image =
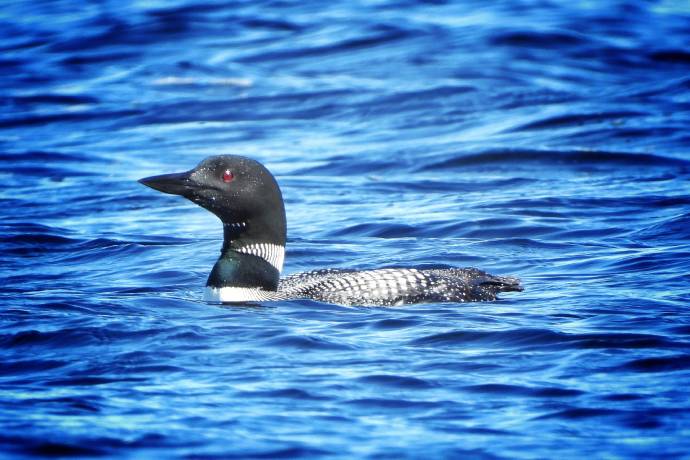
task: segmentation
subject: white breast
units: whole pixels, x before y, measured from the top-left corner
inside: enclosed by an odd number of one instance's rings
[[[260,301],[272,301],[285,299],[287,296],[274,291],[268,291],[257,288],[231,287],[221,287],[221,288],[206,286],[204,294],[204,300],[208,302],[221,303],[226,303]]]

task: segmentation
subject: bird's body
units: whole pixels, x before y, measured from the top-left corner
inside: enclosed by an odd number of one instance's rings
[[[269,171],[258,162],[241,156],[226,155],[207,158],[191,171],[146,178],[139,182],[162,192],[181,195],[216,214],[223,221],[224,241],[220,256],[208,278],[205,294],[206,301],[227,303],[303,299],[308,299],[342,305],[359,305],[386,306],[425,302],[461,302],[494,300],[500,291],[522,291],[518,278],[490,275],[474,268],[385,268],[369,270],[325,269],[291,275],[280,280],[284,260],[286,236],[286,221],[283,200],[277,183]]]

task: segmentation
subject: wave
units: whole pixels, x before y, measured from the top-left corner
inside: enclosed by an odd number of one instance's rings
[[[519,328],[510,330],[498,331],[483,331],[461,330],[431,335],[411,340],[410,345],[421,346],[443,346],[466,345],[472,343],[478,343],[485,347],[500,348],[506,347],[524,349],[536,349],[540,348],[557,349],[564,348],[587,349],[607,348],[626,349],[690,347],[690,343],[680,342],[672,340],[663,336],[650,334],[616,333],[567,334],[547,329],[531,329]]]
[[[620,123],[621,120],[638,117],[648,116],[649,114],[644,112],[630,111],[618,111],[614,112],[602,112],[596,113],[574,114],[551,116],[524,124],[511,129],[511,131],[524,131],[570,127],[580,127],[586,124],[613,123]]]
[[[100,110],[96,111],[92,111],[76,112],[78,113],[66,112],[40,115],[26,116],[20,116],[0,119],[0,129],[28,127],[40,125],[41,126],[56,123],[74,123],[99,121],[110,122],[124,118],[142,115],[144,112],[140,110],[116,110],[112,111]]]
[[[423,379],[414,377],[393,375],[368,375],[356,379],[360,382],[368,384],[373,384],[385,387],[391,387],[405,389],[416,389],[414,390],[433,388],[438,386],[438,385]]]
[[[531,387],[507,384],[481,384],[462,387],[462,390],[467,392],[484,394],[489,395],[516,396],[521,396],[543,398],[562,398],[577,397],[586,393],[580,390],[555,387]]]
[[[377,46],[385,45],[411,37],[414,33],[413,31],[389,25],[380,24],[371,28],[372,33],[368,36],[341,40],[331,44],[322,46],[310,47],[293,48],[248,55],[238,59],[239,62],[247,63],[266,62],[274,62],[278,61],[311,58],[337,53],[352,52],[361,49],[366,49]]]
[[[685,371],[690,370],[690,354],[676,354],[671,356],[643,358],[632,360],[620,366],[617,370],[621,370],[646,373],[671,372]]]
[[[562,30],[541,32],[535,31],[506,31],[494,34],[490,39],[491,43],[495,45],[515,47],[525,47],[548,48],[561,50],[565,47],[580,47],[590,42],[590,38],[585,35]]]
[[[494,149],[475,153],[469,153],[457,155],[450,158],[424,164],[418,168],[423,171],[431,171],[465,167],[498,164],[504,164],[508,165],[516,163],[521,164],[534,162],[546,166],[589,165],[601,165],[625,167],[636,167],[643,166],[677,168],[686,173],[690,173],[690,161],[680,158],[668,157],[655,154],[602,151],[570,151],[548,150],[518,149]]]

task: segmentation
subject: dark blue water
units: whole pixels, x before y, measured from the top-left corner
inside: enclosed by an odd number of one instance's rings
[[[426,3],[389,0],[366,2],[148,2],[104,0],[96,2],[4,2],[0,9],[0,281],[0,451],[9,456],[87,456],[213,458],[580,458],[679,457],[690,452],[690,10],[682,1],[549,2],[541,1]],[[286,273],[328,267],[367,268],[389,265],[451,264],[522,277],[526,289],[491,303],[418,305],[392,308],[351,308],[301,301],[242,307],[217,307],[201,302],[203,284],[220,248],[220,224],[212,215],[179,198],[156,193],[135,182],[144,176],[188,169],[209,154],[238,153],[261,160],[275,173],[286,199],[289,233]]]

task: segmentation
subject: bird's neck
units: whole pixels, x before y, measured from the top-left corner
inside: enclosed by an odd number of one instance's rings
[[[257,222],[237,221],[239,222],[224,222],[224,239],[220,257],[215,264],[210,274],[206,286],[213,288],[224,288],[228,287],[237,288],[258,289],[276,292],[283,264],[285,248],[285,228],[265,232],[266,227]]]

